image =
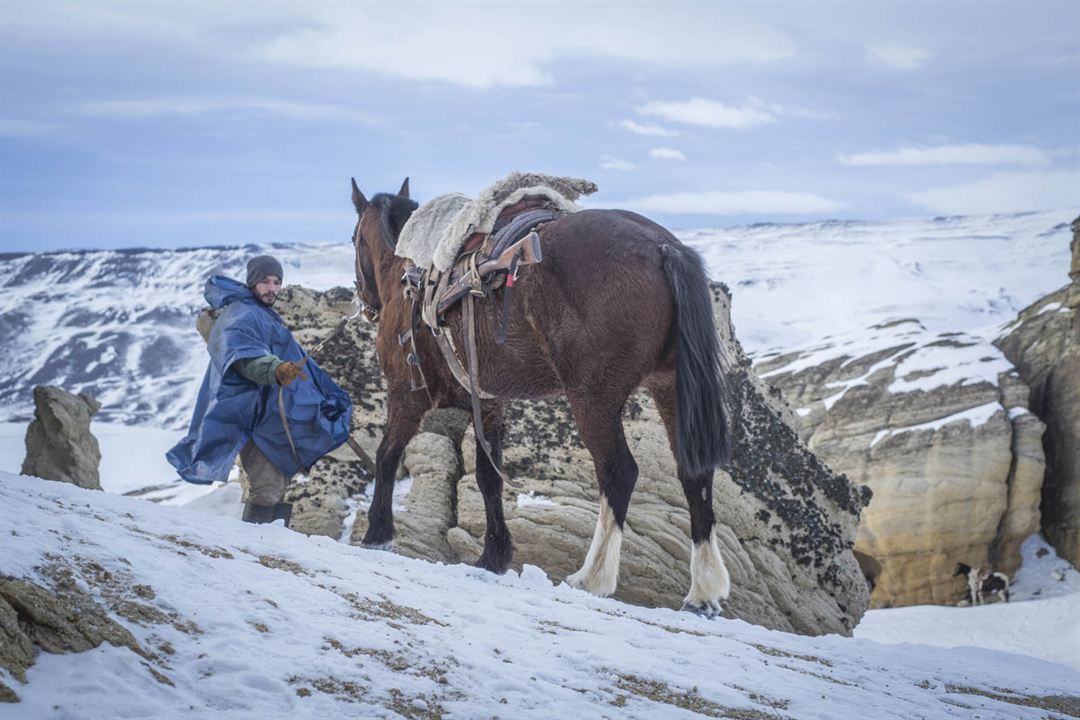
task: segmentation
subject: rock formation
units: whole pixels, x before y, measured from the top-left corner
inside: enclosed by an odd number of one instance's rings
[[[102,406],[88,394],[74,395],[58,387],[50,386],[36,386],[33,391],[35,415],[26,433],[26,456],[21,469],[22,474],[52,480],[71,483],[83,488],[100,490],[99,466],[101,455],[98,442],[89,429],[91,418]]]
[[[822,346],[763,360],[756,366],[767,382],[781,389],[794,407],[799,434],[829,467],[873,488],[874,500],[863,514],[855,549],[880,563],[872,599],[875,607],[931,603],[954,603],[963,596],[964,584],[952,575],[956,562],[995,567],[1011,574],[1020,563],[1020,542],[1039,528],[1039,498],[1044,466],[1040,440],[1045,426],[1028,409],[1028,390],[998,351],[983,339],[962,333],[928,333],[916,319],[884,324],[853,336],[828,339]]]
[[[832,632],[849,634],[868,604],[866,584],[851,550],[860,512],[870,493],[832,472],[800,442],[779,399],[759,382],[731,333],[728,295],[716,286],[717,321],[733,361],[729,376],[736,393],[735,469],[731,475],[718,471],[715,482],[717,532],[734,588],[725,609],[729,615],[769,627],[809,634]],[[598,494],[591,458],[582,446],[564,402],[509,402],[503,464],[512,481],[503,494],[518,568],[524,563],[540,566],[557,582],[579,568],[595,527]],[[641,472],[628,515],[617,599],[677,608],[689,585],[689,516],[665,433],[649,397],[633,397],[624,411],[625,431]],[[433,560],[473,562],[478,555],[483,529],[483,507],[473,477],[475,446],[467,415],[434,413],[407,449],[403,465],[412,478],[411,487],[396,498],[396,552]],[[354,397],[354,434],[372,455],[381,436],[385,398],[373,348],[374,328],[358,320],[328,344],[317,360]],[[313,507],[311,514],[294,511],[294,528],[336,535],[360,487],[367,482],[346,449],[315,466],[307,482],[290,490],[289,500]],[[323,294],[290,287],[279,297],[279,310],[302,344],[310,346],[325,337],[344,314],[352,314],[351,291],[336,289]],[[361,537],[366,520],[362,503],[351,535]]]
[[[1070,284],[1043,298],[1022,311],[996,344],[1015,365],[1025,383],[1031,388],[1031,410],[1048,426],[1041,445],[1046,458],[1046,473],[1043,485],[1041,506],[1043,532],[1061,555],[1080,568],[1080,216],[1072,224],[1073,233]]]

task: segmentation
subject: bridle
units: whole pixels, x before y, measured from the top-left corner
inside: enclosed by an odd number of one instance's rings
[[[355,263],[355,279],[356,295],[354,301],[366,319],[373,324],[377,324],[380,316],[381,306],[371,306],[364,299],[364,294],[367,290],[367,278],[363,266],[360,253],[362,244],[365,242],[362,235],[361,220],[358,220],[353,239]]]

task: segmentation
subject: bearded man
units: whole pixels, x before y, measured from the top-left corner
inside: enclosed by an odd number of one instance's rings
[[[247,264],[246,284],[220,275],[208,279],[203,293],[216,317],[209,328],[202,317],[198,326],[207,341],[210,358],[187,436],[167,453],[167,459],[185,481],[202,484],[226,480],[238,454],[249,479],[248,499],[244,506],[243,521],[262,524],[281,519],[288,526],[292,505],[282,501],[292,475],[306,471],[320,458],[348,439],[352,408],[350,397],[303,351],[272,307],[282,287],[283,266],[272,256],[253,257]]]

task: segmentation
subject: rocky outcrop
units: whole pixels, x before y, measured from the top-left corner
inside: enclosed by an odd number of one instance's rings
[[[74,586],[57,591],[48,589],[26,579],[0,577],[0,665],[18,681],[26,683],[26,671],[34,664],[39,651],[55,654],[83,652],[97,647],[104,642],[127,647],[144,657],[149,657],[129,631],[117,623],[87,595]],[[0,682],[0,702],[19,702],[17,693]]]
[[[869,495],[826,467],[798,439],[783,404],[756,377],[731,333],[727,294],[716,287],[717,318],[733,360],[729,376],[736,393],[735,471],[716,475],[715,492],[719,542],[732,578],[733,592],[725,607],[728,615],[774,628],[809,634],[832,632],[849,634],[868,604],[866,585],[851,550],[859,514]],[[509,402],[503,463],[511,481],[504,494],[508,524],[514,539],[515,565],[539,565],[557,582],[578,569],[586,553],[596,521],[598,493],[591,458],[581,444],[564,402]],[[689,515],[664,431],[649,397],[637,396],[626,405],[623,424],[641,472],[627,520],[617,598],[630,602],[678,608],[689,585]],[[482,502],[474,480],[475,446],[467,414],[432,414],[407,450],[403,463],[412,480],[395,499],[397,535],[394,551],[431,560],[473,562],[478,556],[484,526]],[[357,320],[319,354],[318,361],[353,396],[355,435],[373,456],[384,419],[385,396],[373,350],[373,327]],[[329,333],[343,314],[352,314],[351,292],[340,289],[321,294],[291,287],[279,299],[280,311],[303,345],[311,346]],[[317,525],[331,530],[347,516],[346,493],[362,504],[351,532],[355,542],[365,531],[364,499],[351,489],[367,479],[333,460],[326,471],[319,462],[307,482],[291,490],[334,499],[321,501],[325,519]]]
[[[1043,483],[1041,508],[1043,532],[1061,555],[1080,568],[1080,217],[1072,223],[1073,237],[1072,242],[1071,283],[1024,309],[995,343],[1015,365],[1023,380],[1031,389],[1031,410],[1048,426],[1041,443],[1046,459],[1046,475]]]
[[[80,487],[100,490],[99,466],[101,455],[98,442],[90,430],[91,417],[102,407],[94,398],[87,394],[74,395],[58,387],[50,386],[36,386],[33,391],[35,415],[26,433],[26,456],[21,469],[21,474],[74,484]]]
[[[1011,574],[1019,565],[1022,540],[1039,529],[1039,500],[1044,464],[1040,442],[1045,425],[1028,410],[1028,390],[999,351],[982,339],[961,333],[930,333],[915,318],[878,326],[865,332],[832,339],[818,347],[761,360],[757,368],[767,382],[781,389],[794,407],[799,434],[828,466],[873,489],[875,499],[863,513],[855,548],[879,563],[872,600],[876,607],[930,603],[952,603],[963,596],[964,584],[952,574],[957,562],[995,567]]]

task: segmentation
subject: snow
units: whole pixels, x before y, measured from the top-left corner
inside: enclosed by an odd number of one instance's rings
[[[558,505],[548,497],[534,491],[530,491],[526,493],[519,493],[517,496],[517,507],[534,506],[550,506],[554,507]]]
[[[0,472],[0,527],[5,528],[3,574],[37,579],[50,563],[67,563],[91,586],[101,581],[78,569],[93,561],[109,572],[123,599],[152,606],[172,617],[168,622],[140,624],[116,617],[156,659],[145,661],[130,650],[106,645],[79,655],[38,654],[25,686],[0,669],[0,679],[22,697],[19,705],[0,705],[0,718],[73,717],[317,717],[327,719],[365,717],[637,718],[719,716],[756,711],[755,717],[806,718],[1046,718],[1045,696],[1077,693],[1080,673],[1058,663],[976,647],[948,649],[910,644],[888,645],[857,637],[800,637],[729,620],[709,620],[671,610],[634,607],[552,583],[538,567],[496,576],[472,567],[435,564],[293,533],[280,526],[255,526],[212,515]],[[1021,609],[1029,632],[1039,631],[1040,608],[1076,600],[1073,595],[986,609],[999,614]],[[1018,620],[967,609],[955,613],[1003,624]],[[153,598],[125,593],[137,583],[153,588]],[[150,665],[173,685],[152,678]]]
[[[924,430],[936,431],[947,425],[959,422],[967,422],[971,428],[977,428],[983,425],[998,413],[1004,413],[1006,409],[997,401],[992,401],[983,405],[967,409],[938,419],[910,426],[879,431],[871,442],[870,447],[874,446],[886,437]]]
[[[740,341],[753,358],[806,347],[828,350],[847,341],[847,354],[879,348],[871,337],[830,340],[911,317],[928,339],[943,331],[963,331],[988,341],[1025,306],[1068,282],[1069,223],[1074,212],[1064,211],[878,222],[824,222],[786,225],[772,224],[680,231],[675,235],[702,252],[713,278],[728,283],[734,294],[732,314]],[[183,429],[189,419],[207,359],[193,326],[205,279],[216,272],[238,277],[248,256],[269,251],[283,261],[287,282],[321,290],[353,286],[351,243],[156,251],[142,250],[39,254],[0,258],[0,341],[0,420],[25,422],[33,415],[28,391],[33,384],[59,384],[70,390],[91,392],[104,404],[98,420]]]
[[[1036,315],[1041,315],[1046,313],[1058,311],[1064,308],[1060,302],[1052,302],[1042,307]]]
[[[869,611],[855,630],[855,636],[889,644],[914,643],[946,648],[974,646],[1024,654],[1067,665],[1080,673],[1080,595],[1075,594],[1028,603],[1019,611],[1014,607],[1017,603],[987,605],[971,607],[916,606]],[[1080,692],[1080,685],[1076,685],[1069,692]]]
[[[1018,311],[1068,282],[1070,224],[1076,209],[1048,212],[874,222],[825,222],[801,224],[765,224],[681,232],[676,235],[702,253],[713,277],[728,284],[733,292],[732,316],[740,341],[755,360],[771,351],[787,351],[820,343],[824,339],[905,318],[916,318],[929,332],[954,331],[980,332],[1012,320]]]
[[[1033,535],[1022,545],[1022,565],[1010,584],[1011,602],[970,607],[916,606],[868,611],[855,630],[855,637],[886,643],[915,643],[946,648],[975,646],[1025,654],[1059,663],[1080,671],[1080,574],[1066,561],[1060,558],[1041,536]],[[1080,693],[1080,685],[1075,685],[1069,692]]]
[[[102,456],[99,470],[102,488],[107,492],[120,494],[136,492],[150,488],[156,488],[143,496],[149,499],[172,504],[184,504],[212,490],[216,486],[200,486],[183,482],[165,459],[165,453],[183,437],[185,431],[107,423],[100,423],[91,421],[91,431],[98,440]],[[27,423],[0,423],[0,471],[19,474],[25,457],[25,442]]]

